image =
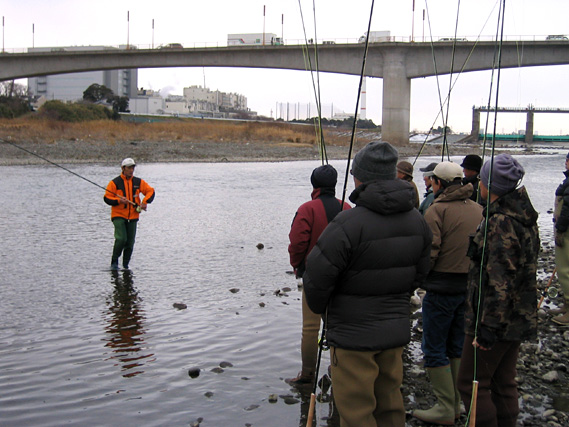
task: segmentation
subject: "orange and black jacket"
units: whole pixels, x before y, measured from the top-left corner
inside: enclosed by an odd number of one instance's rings
[[[140,178],[136,177],[127,180],[123,173],[121,175],[111,180],[107,186],[104,198],[105,203],[111,206],[111,219],[118,217],[124,218],[128,220],[136,220],[140,217],[135,206],[129,203],[125,205],[121,203],[118,196],[122,196],[138,205],[145,203],[149,204],[154,200],[155,192],[153,188]],[[144,200],[140,201],[140,194],[144,195]]]

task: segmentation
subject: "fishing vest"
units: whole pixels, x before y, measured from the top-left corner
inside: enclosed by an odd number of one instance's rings
[[[132,182],[132,197],[131,201],[137,204],[139,204],[136,197],[137,194],[140,189],[141,182],[141,178],[135,177],[134,176],[131,178]],[[117,190],[121,190],[124,196],[127,197],[126,188],[125,190],[124,182],[121,176],[117,176],[113,181],[115,185]]]

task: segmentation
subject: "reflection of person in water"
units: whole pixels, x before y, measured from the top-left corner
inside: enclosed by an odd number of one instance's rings
[[[109,322],[106,332],[110,334],[110,338],[105,346],[112,348],[115,354],[111,358],[117,358],[122,364],[123,371],[130,371],[122,375],[125,377],[132,377],[144,372],[140,369],[144,364],[144,359],[152,358],[145,362],[154,361],[154,354],[140,354],[143,347],[143,336],[145,332],[143,328],[144,315],[139,305],[140,299],[138,292],[134,287],[132,273],[126,270],[121,273],[112,270],[112,281],[114,288],[109,305],[109,309],[107,313]]]

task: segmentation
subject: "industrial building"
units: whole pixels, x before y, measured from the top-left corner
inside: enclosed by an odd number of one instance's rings
[[[52,75],[27,78],[30,95],[39,98],[43,96],[45,100],[77,101],[83,99],[83,93],[91,84],[95,84],[103,85],[112,90],[115,95],[133,98],[137,96],[138,73],[138,69],[130,69],[126,70],[108,70]],[[117,49],[117,48],[104,46],[74,46],[70,47],[62,47],[52,48],[48,47],[36,48],[29,48],[28,52],[48,52],[56,50],[61,51],[80,51]],[[126,48],[126,46],[118,48]]]

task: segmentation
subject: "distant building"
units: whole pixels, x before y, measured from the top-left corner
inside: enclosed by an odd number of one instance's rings
[[[183,96],[177,95],[171,95],[165,99],[165,106],[164,113],[173,115],[177,116],[182,115],[188,115],[190,111],[189,109],[187,100]]]
[[[129,99],[129,109],[131,113],[140,114],[164,114],[165,110],[165,100],[161,97],[159,92],[142,88],[137,91],[137,96]]]
[[[183,89],[183,97],[187,100],[189,110],[193,113],[210,113],[223,112],[248,111],[247,104],[247,97],[236,93],[228,93],[217,91],[212,91],[209,89],[194,85]]]
[[[138,76],[138,69],[128,69],[126,70],[105,70],[53,75],[34,77],[28,79],[28,85],[29,91],[32,96],[39,97],[43,96],[48,100],[75,101],[83,99],[83,93],[91,84],[95,84],[103,85],[112,90],[115,95],[133,98],[137,96]],[[74,51],[106,50],[117,49],[117,48],[102,46],[71,46],[73,47],[41,48],[28,48],[29,52]]]

